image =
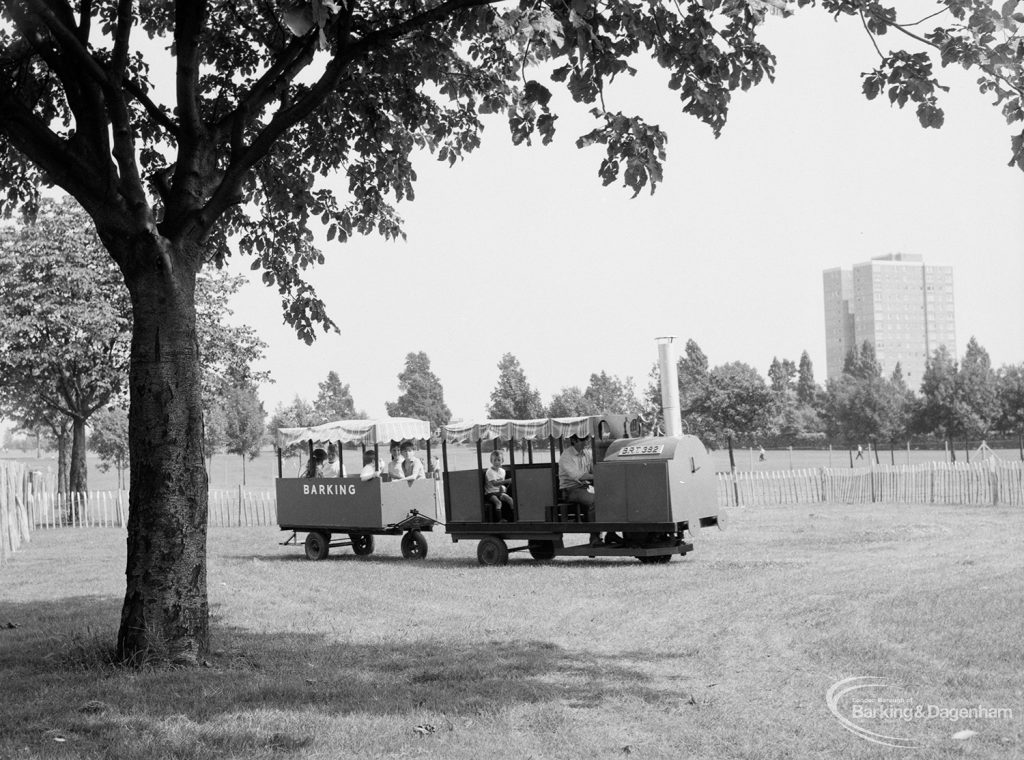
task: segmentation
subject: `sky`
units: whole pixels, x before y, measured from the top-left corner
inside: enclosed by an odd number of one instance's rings
[[[514,147],[501,118],[487,123],[482,147],[452,169],[425,154],[417,159],[416,201],[399,205],[408,237],[404,243],[357,237],[343,245],[321,241],[327,263],[307,274],[341,329],[306,347],[282,321],[279,294],[254,280],[235,298],[233,322],[252,324],[268,344],[263,366],[276,382],[260,389],[267,413],[299,396],[312,402],[330,370],[350,385],[356,408],[375,418],[400,394],[397,377],[409,352],[426,351],[455,419],[483,418],[503,353],[513,353],[545,403],[565,386],[586,387],[591,373],[604,371],[646,386],[662,334],[697,341],[713,365],[743,360],[765,376],[772,357],[793,359],[808,351],[820,384],[826,375],[822,271],[898,251],[922,256],[925,263],[953,266],[958,357],[973,335],[988,351],[995,366],[1024,360],[1024,173],[1008,166],[1010,129],[968,72],[940,69],[946,118],[941,130],[922,130],[911,107],[901,112],[884,99],[868,102],[861,93],[860,73],[874,69],[879,57],[859,23],[806,8],[790,19],[768,18],[761,37],[777,57],[776,81],[734,95],[728,125],[717,141],[708,127],[681,113],[678,99],[657,69],[617,83],[606,99],[608,109],[640,113],[670,135],[664,181],[653,196],[599,183],[600,147],[576,149],[575,138],[593,128],[584,108],[564,103],[552,146]],[[892,33],[880,39],[883,49],[905,45]]]

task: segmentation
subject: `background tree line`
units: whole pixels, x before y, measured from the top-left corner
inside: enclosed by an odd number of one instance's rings
[[[822,385],[815,380],[813,364],[806,349],[796,361],[774,357],[764,378],[753,366],[736,360],[713,367],[696,341],[688,340],[677,364],[681,415],[684,429],[713,447],[723,447],[730,438],[738,445],[815,447],[901,444],[911,439],[933,443],[975,442],[994,437],[1019,437],[1024,431],[1024,363],[993,369],[988,354],[972,337],[959,364],[943,346],[930,357],[920,389],[908,389],[898,364],[891,376],[884,378],[870,341],[848,353],[841,376]],[[640,414],[654,431],[662,427],[659,368],[653,366],[646,387],[639,393],[632,377],[620,378],[603,370],[592,373],[587,387],[564,386],[545,404],[515,354],[505,353],[497,363],[497,379],[484,410],[491,419],[525,419],[613,413]],[[427,354],[409,353],[399,379],[400,397],[386,406],[389,414],[430,420],[435,430],[451,419],[440,379],[432,372]],[[334,419],[358,417],[348,387],[331,371],[314,403],[298,398],[276,410],[269,424],[270,436],[280,427],[315,425]]]

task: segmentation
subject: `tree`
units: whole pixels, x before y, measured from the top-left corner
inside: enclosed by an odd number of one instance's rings
[[[444,425],[451,419],[451,413],[444,401],[443,390],[440,381],[430,368],[430,360],[425,352],[411,352],[406,356],[405,368],[398,376],[401,393],[396,402],[386,402],[386,409],[389,416],[411,417],[429,421],[434,430]]]
[[[962,422],[957,382],[958,368],[957,363],[945,346],[940,346],[926,364],[926,368],[922,377],[921,398],[915,421],[915,429],[919,432],[936,434],[950,441],[964,432]]]
[[[797,374],[797,367],[791,360],[787,359],[781,361],[774,356],[768,371],[768,376],[771,389],[777,393],[782,393],[791,388],[793,379]]]
[[[710,0],[677,10],[663,4],[523,1],[511,7],[480,0],[448,0],[429,7],[414,2],[342,4],[303,0],[285,5],[196,0],[144,4],[138,13],[133,2],[71,4],[65,0],[6,0],[0,38],[0,184],[0,213],[35,213],[40,185],[57,184],[83,205],[131,292],[133,315],[130,409],[131,474],[126,591],[116,649],[125,661],[158,653],[183,662],[197,663],[208,645],[205,545],[207,477],[203,466],[201,375],[196,337],[195,276],[206,265],[224,265],[234,242],[281,296],[285,319],[307,341],[335,325],[301,272],[324,257],[312,244],[312,225],[322,223],[330,240],[375,232],[391,238],[404,234],[393,203],[414,197],[411,151],[426,148],[451,165],[478,145],[482,114],[505,112],[515,143],[552,140],[556,128],[550,88],[525,72],[544,71],[577,102],[590,107],[597,126],[576,142],[605,148],[598,174],[606,185],[620,180],[636,193],[660,183],[667,138],[657,126],[606,107],[605,83],[633,71],[629,59],[643,48],[669,73],[669,87],[679,92],[682,109],[721,133],[732,94],[774,75],[774,58],[755,36],[764,11],[736,0]],[[971,13],[959,38],[953,29],[917,37],[943,50],[943,59],[983,69],[987,87],[1017,121],[1019,55],[987,34],[993,14]],[[929,72],[918,59],[892,55],[881,72],[892,74],[896,102],[917,101],[923,125],[941,124]],[[875,1],[822,0],[826,11],[867,16],[866,27],[875,35],[894,23]],[[317,180],[340,170],[347,176],[349,198],[342,200]],[[154,88],[149,72],[174,70],[174,86]],[[957,19],[965,19],[963,0],[945,0]],[[881,90],[877,80],[864,81],[869,98]],[[173,103],[158,102],[161,92],[173,93]],[[1005,28],[1016,21],[994,14]]]
[[[720,445],[728,438],[754,438],[763,433],[769,421],[772,408],[772,393],[764,380],[753,367],[741,362],[731,362],[716,367],[709,372],[706,391],[703,396],[695,400],[690,407],[695,415],[691,420],[700,420],[700,429],[690,429],[708,442]]]
[[[201,362],[201,392],[204,403],[204,412],[217,406],[218,399],[223,398],[230,389],[270,381],[270,372],[256,369],[254,365],[265,358],[266,344],[251,326],[230,324],[228,320],[235,314],[229,305],[231,297],[235,295],[246,281],[244,277],[230,274],[223,270],[214,269],[200,274],[196,283],[196,298],[197,332]]]
[[[313,405],[296,395],[291,403],[287,406],[280,404],[276,407],[267,426],[268,434],[275,439],[279,428],[309,427],[317,424],[319,418],[314,409]]]
[[[547,411],[549,417],[572,417],[583,416],[587,414],[582,392],[578,386],[563,387],[552,399]]]
[[[799,362],[797,385],[797,398],[802,404],[813,405],[817,399],[818,387],[814,379],[813,366],[808,353],[805,349],[801,354]]]
[[[874,344],[866,339],[859,349],[856,345],[849,350],[844,360],[842,374],[855,378],[866,379],[881,377],[881,367],[877,359]]]
[[[893,442],[905,432],[905,397],[902,391],[889,380],[877,375],[869,377],[845,374],[839,378],[828,383],[824,412],[827,435],[834,440],[839,439],[851,443],[886,441]]]
[[[60,459],[69,466],[67,489],[76,492],[87,490],[86,425],[92,415],[121,393],[127,381],[130,332],[130,309],[127,292],[115,265],[105,254],[84,212],[70,199],[60,202],[44,201],[34,223],[6,233],[0,243],[0,408],[28,424],[44,424],[56,433]],[[65,459],[66,423],[71,427],[70,459]]]
[[[254,387],[250,384],[230,389],[221,405],[224,413],[226,448],[228,453],[238,454],[242,458],[243,472],[243,486],[246,482],[245,467],[246,455],[251,461],[259,455],[264,438],[266,413]]]
[[[998,430],[1005,434],[1024,434],[1024,364],[1017,365],[1005,365],[998,370],[997,377],[997,392],[1000,410],[996,425]]]
[[[100,459],[99,468],[106,473],[113,466],[117,472],[119,489],[124,486],[123,472],[127,468],[129,455],[128,442],[128,414],[126,410],[116,407],[107,407],[94,414],[91,423],[91,430],[88,442],[89,448],[97,454]]]
[[[326,379],[319,384],[319,392],[314,405],[314,412],[319,424],[334,421],[348,419],[354,419],[358,417],[355,408],[349,385],[342,383],[338,374],[332,370],[328,374]]]
[[[544,411],[539,392],[531,387],[517,358],[512,353],[505,353],[498,364],[499,376],[495,387],[490,394],[490,403],[486,410],[489,418],[496,419],[513,419],[522,420],[539,418]]]
[[[58,450],[58,486],[60,491],[86,491],[85,427],[94,412],[121,398],[127,385],[129,344],[131,339],[131,309],[121,275],[112,260],[96,252],[104,250],[85,213],[72,199],[44,201],[34,222],[6,232],[0,247],[0,341],[6,348],[0,361],[3,403],[10,413],[30,426],[43,425],[54,433]],[[218,418],[209,405],[233,383],[265,380],[268,373],[252,371],[251,363],[263,357],[264,344],[250,327],[228,326],[224,320],[232,314],[226,303],[246,279],[218,272],[198,278],[196,291],[197,331],[202,362],[206,449],[211,453],[220,445]]]
[[[988,353],[972,335],[969,341],[957,377],[957,391],[961,404],[963,434],[975,439],[983,438],[997,421],[1000,413],[996,374],[992,368]]]
[[[987,351],[972,337],[969,342],[963,361],[959,366],[944,346],[940,347],[928,362],[922,379],[921,398],[914,425],[920,432],[937,434],[952,443],[956,438],[965,437],[981,438],[1002,419],[998,379],[991,367]]]
[[[603,371],[591,374],[589,384],[582,397],[583,405],[588,414],[602,414],[606,413],[623,414],[636,414],[640,412],[641,405],[636,395],[634,382],[630,376],[624,380]]]

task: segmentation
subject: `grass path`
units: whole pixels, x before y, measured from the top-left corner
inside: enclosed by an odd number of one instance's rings
[[[629,561],[565,560],[540,565],[518,552],[506,568],[478,568],[474,542],[452,543],[444,534],[429,535],[430,557],[421,563],[401,559],[397,539],[379,538],[377,554],[361,559],[342,549],[321,563],[309,562],[273,528],[211,530],[209,585],[214,640],[208,666],[197,671],[121,670],[102,664],[114,635],[123,591],[124,535],[117,529],[41,531],[0,572],[0,758],[606,758],[1021,757],[1024,751],[1024,651],[1020,634],[1024,608],[1024,516],[1019,509],[863,506],[769,507],[735,511],[728,532],[702,532],[693,554],[659,567]],[[851,676],[882,676],[915,703],[951,708],[1008,707],[1012,717],[873,722],[871,729],[919,742],[921,749],[889,748],[853,736],[829,712],[824,697],[831,684]],[[951,738],[964,729],[977,732],[967,740]]]

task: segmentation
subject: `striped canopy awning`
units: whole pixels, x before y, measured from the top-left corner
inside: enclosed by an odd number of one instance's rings
[[[441,427],[442,440],[455,443],[486,441],[495,439],[512,440],[533,440],[553,438],[567,438],[574,434],[581,437],[594,436],[601,432],[616,438],[626,437],[629,418],[625,415],[604,415],[523,420],[494,420],[464,421]]]
[[[425,440],[430,438],[430,422],[409,418],[398,417],[373,420],[344,420],[326,423],[315,427],[283,428],[277,429],[276,444],[281,450],[296,445],[304,445],[309,441],[323,446],[331,442],[373,444],[407,440]]]

